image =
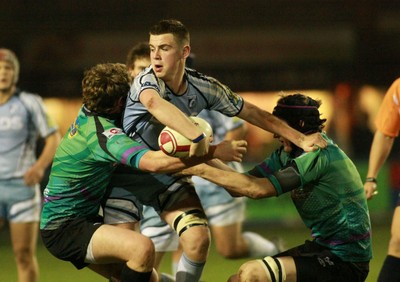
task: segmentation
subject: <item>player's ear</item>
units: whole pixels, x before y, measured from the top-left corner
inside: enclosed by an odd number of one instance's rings
[[[189,57],[190,53],[190,46],[188,45],[184,45],[183,48],[183,55],[184,59],[187,59]]]

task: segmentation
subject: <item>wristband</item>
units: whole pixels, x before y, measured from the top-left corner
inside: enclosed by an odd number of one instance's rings
[[[202,135],[200,135],[191,141],[194,143],[198,143],[206,137],[206,135],[203,131],[203,133],[200,134]]]
[[[372,182],[376,184],[377,183],[377,179],[374,177],[367,177],[365,181],[366,182]]]

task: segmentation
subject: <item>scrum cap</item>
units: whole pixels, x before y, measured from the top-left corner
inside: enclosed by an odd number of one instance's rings
[[[15,53],[8,49],[2,48],[0,48],[0,61],[6,61],[13,65],[14,71],[14,83],[17,83],[19,75],[19,63],[18,59],[15,54]]]
[[[321,119],[319,109],[321,102],[312,98],[299,93],[289,95],[285,95],[280,98],[276,106],[273,111],[273,115],[274,115],[286,121],[290,126],[299,131],[307,135],[313,133],[317,132],[321,132],[324,127],[324,123],[326,122],[326,119]]]

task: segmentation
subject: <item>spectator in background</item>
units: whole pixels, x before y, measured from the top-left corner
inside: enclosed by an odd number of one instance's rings
[[[400,128],[400,78],[395,80],[386,93],[383,101],[381,104],[376,120],[376,125],[377,129],[374,135],[370,151],[368,170],[366,179],[364,185],[365,192],[368,199],[372,199],[377,193],[377,180],[378,174],[384,163],[388,157],[393,147],[394,139],[398,136]],[[400,281],[400,207],[400,194],[399,194],[396,208],[395,208],[392,221],[390,242],[389,243],[387,256],[384,262],[378,278],[378,282],[393,282]]]
[[[46,169],[50,164],[60,140],[60,136],[57,128],[48,115],[42,100],[38,95],[22,91],[16,87],[19,73],[19,63],[17,57],[10,49],[0,49],[0,196],[0,227],[4,226],[6,219],[9,223],[13,250],[16,260],[18,275],[18,281],[23,282],[29,281],[34,282],[39,281],[39,272],[36,252],[39,218],[41,207],[40,184]],[[39,137],[44,138],[45,144],[39,156],[36,159],[36,144]]]

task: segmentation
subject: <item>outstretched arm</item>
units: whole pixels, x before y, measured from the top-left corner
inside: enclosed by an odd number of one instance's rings
[[[243,156],[246,151],[247,142],[243,140],[237,141],[224,141],[215,146],[210,146],[210,149],[207,155],[199,157],[179,158],[168,156],[161,151],[149,151],[144,154],[140,160],[139,165],[139,169],[152,172],[161,173],[166,173],[175,172],[184,168],[196,165],[210,160],[216,158],[226,161],[242,161]]]
[[[234,195],[246,196],[253,199],[257,199],[275,196],[277,195],[276,190],[268,178],[260,178],[236,172],[231,168],[220,162],[213,161],[212,162],[212,166],[206,164],[202,164],[182,170],[179,174],[184,175],[196,175],[225,188],[229,192]]]
[[[245,101],[242,111],[240,112],[238,116],[243,119],[269,132],[274,133],[283,137],[289,140],[297,146],[301,148],[306,152],[311,151],[318,149],[318,147],[323,148],[327,147],[327,143],[320,133],[316,133],[308,135],[305,135],[298,131],[292,128],[286,123],[265,110],[263,110],[249,102]]]

